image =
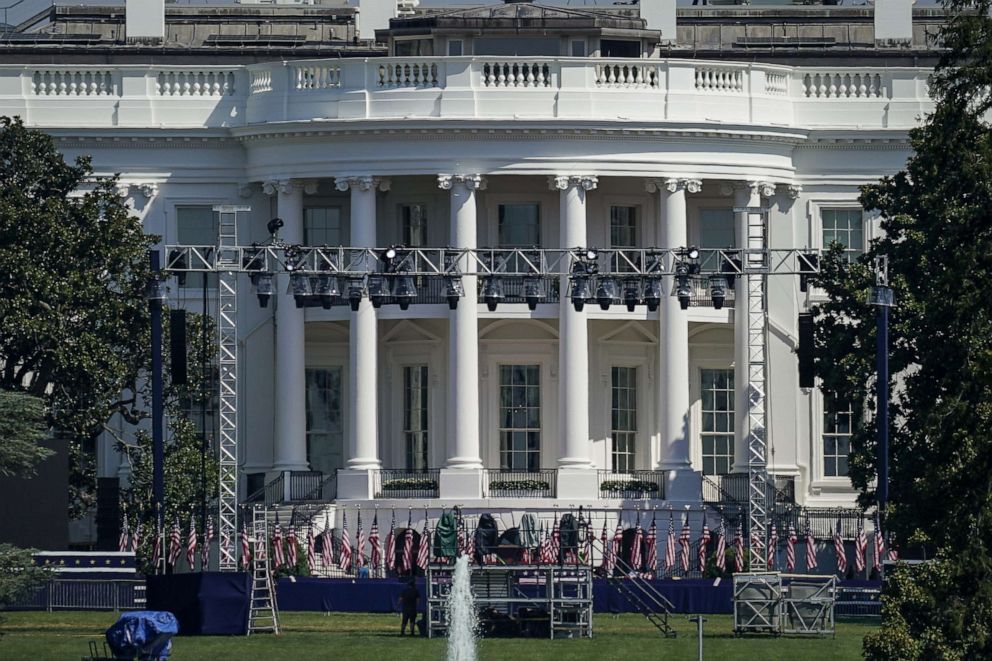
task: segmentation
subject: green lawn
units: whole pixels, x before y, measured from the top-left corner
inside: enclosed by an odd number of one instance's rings
[[[182,661],[190,659],[268,661],[275,659],[317,660],[330,659],[387,661],[444,658],[444,640],[413,639],[396,635],[400,624],[397,615],[283,613],[281,636],[261,635],[250,637],[175,637],[172,659]],[[493,661],[551,659],[558,661],[587,660],[696,659],[695,625],[684,616],[672,616],[679,635],[674,639],[662,639],[643,617],[635,615],[613,616],[601,615],[594,617],[595,637],[591,640],[488,640],[480,642],[480,659]],[[103,640],[103,630],[116,620],[116,614],[104,612],[62,613],[4,613],[6,620],[0,627],[0,660],[78,660],[87,653],[87,640]],[[864,623],[838,623],[836,638],[733,638],[731,616],[706,616],[704,646],[706,659],[814,660],[859,658],[862,637],[872,627]]]

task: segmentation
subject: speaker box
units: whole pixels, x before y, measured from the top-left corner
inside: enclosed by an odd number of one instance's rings
[[[187,383],[187,349],[186,326],[186,310],[170,310],[170,360],[171,382],[175,385],[183,385]]]
[[[799,387],[804,388],[811,388],[815,387],[814,362],[814,321],[812,313],[800,313],[798,319],[798,359]]]

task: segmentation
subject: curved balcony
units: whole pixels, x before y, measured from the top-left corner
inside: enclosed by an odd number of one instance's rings
[[[309,60],[220,67],[76,66],[0,66],[0,114],[23,116],[28,124],[41,127],[88,127],[227,128],[301,122],[422,119],[429,120],[561,120],[607,122],[612,126],[672,123],[867,130],[911,128],[932,105],[926,93],[929,69],[850,66],[843,69],[669,59],[518,58],[499,57],[440,57]]]

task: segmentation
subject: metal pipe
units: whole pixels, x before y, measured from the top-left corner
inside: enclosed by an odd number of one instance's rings
[[[877,341],[876,354],[877,376],[877,426],[878,458],[878,474],[877,497],[880,521],[884,524],[885,511],[888,499],[888,426],[889,383],[888,348],[888,321],[889,305],[879,305],[877,309]]]
[[[152,384],[152,429],[153,463],[153,498],[157,522],[157,530],[162,531],[164,524],[164,440],[163,417],[164,404],[163,399],[162,350],[162,310],[164,294],[160,277],[160,253],[156,250],[150,250],[149,255],[152,278],[149,287],[148,298],[151,328]]]

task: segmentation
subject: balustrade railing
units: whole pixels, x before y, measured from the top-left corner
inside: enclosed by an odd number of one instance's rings
[[[664,471],[638,471],[616,472],[601,469],[598,474],[600,497],[605,498],[640,499],[665,499]]]
[[[386,61],[378,63],[378,86],[382,88],[435,87],[439,85],[437,61],[401,61],[395,62]]]
[[[341,75],[342,67],[336,64],[332,65],[314,65],[294,65],[292,69],[293,85],[296,90],[317,90],[341,87]]]
[[[158,79],[157,91],[161,96],[198,97],[215,97],[231,95],[235,94],[235,71],[194,70],[195,71],[164,71],[159,74]]]
[[[485,485],[484,496],[492,498],[554,498],[556,493],[556,483],[557,471],[553,469],[543,469],[535,471],[496,469],[486,469],[485,474]]]
[[[440,471],[436,469],[383,469],[373,473],[373,489],[376,498],[437,498],[439,491],[439,479]]]
[[[117,95],[117,91],[114,85],[112,72],[105,70],[40,70],[34,72],[32,78],[32,93],[38,96],[61,96],[80,97]]]
[[[813,72],[805,73],[802,77],[802,93],[805,98],[849,99],[871,99],[887,97],[887,91],[881,74],[876,72],[858,72]]]
[[[533,62],[505,61],[503,62],[487,62],[481,65],[482,69],[482,82],[484,87],[509,88],[537,88],[550,87],[552,83],[551,68],[547,62]]]
[[[695,90],[705,92],[743,93],[745,86],[745,70],[738,68],[700,66],[695,69]]]
[[[660,84],[660,80],[657,63],[644,64],[640,63],[606,63],[596,65],[595,74],[595,82],[597,86],[617,88],[657,88]]]

